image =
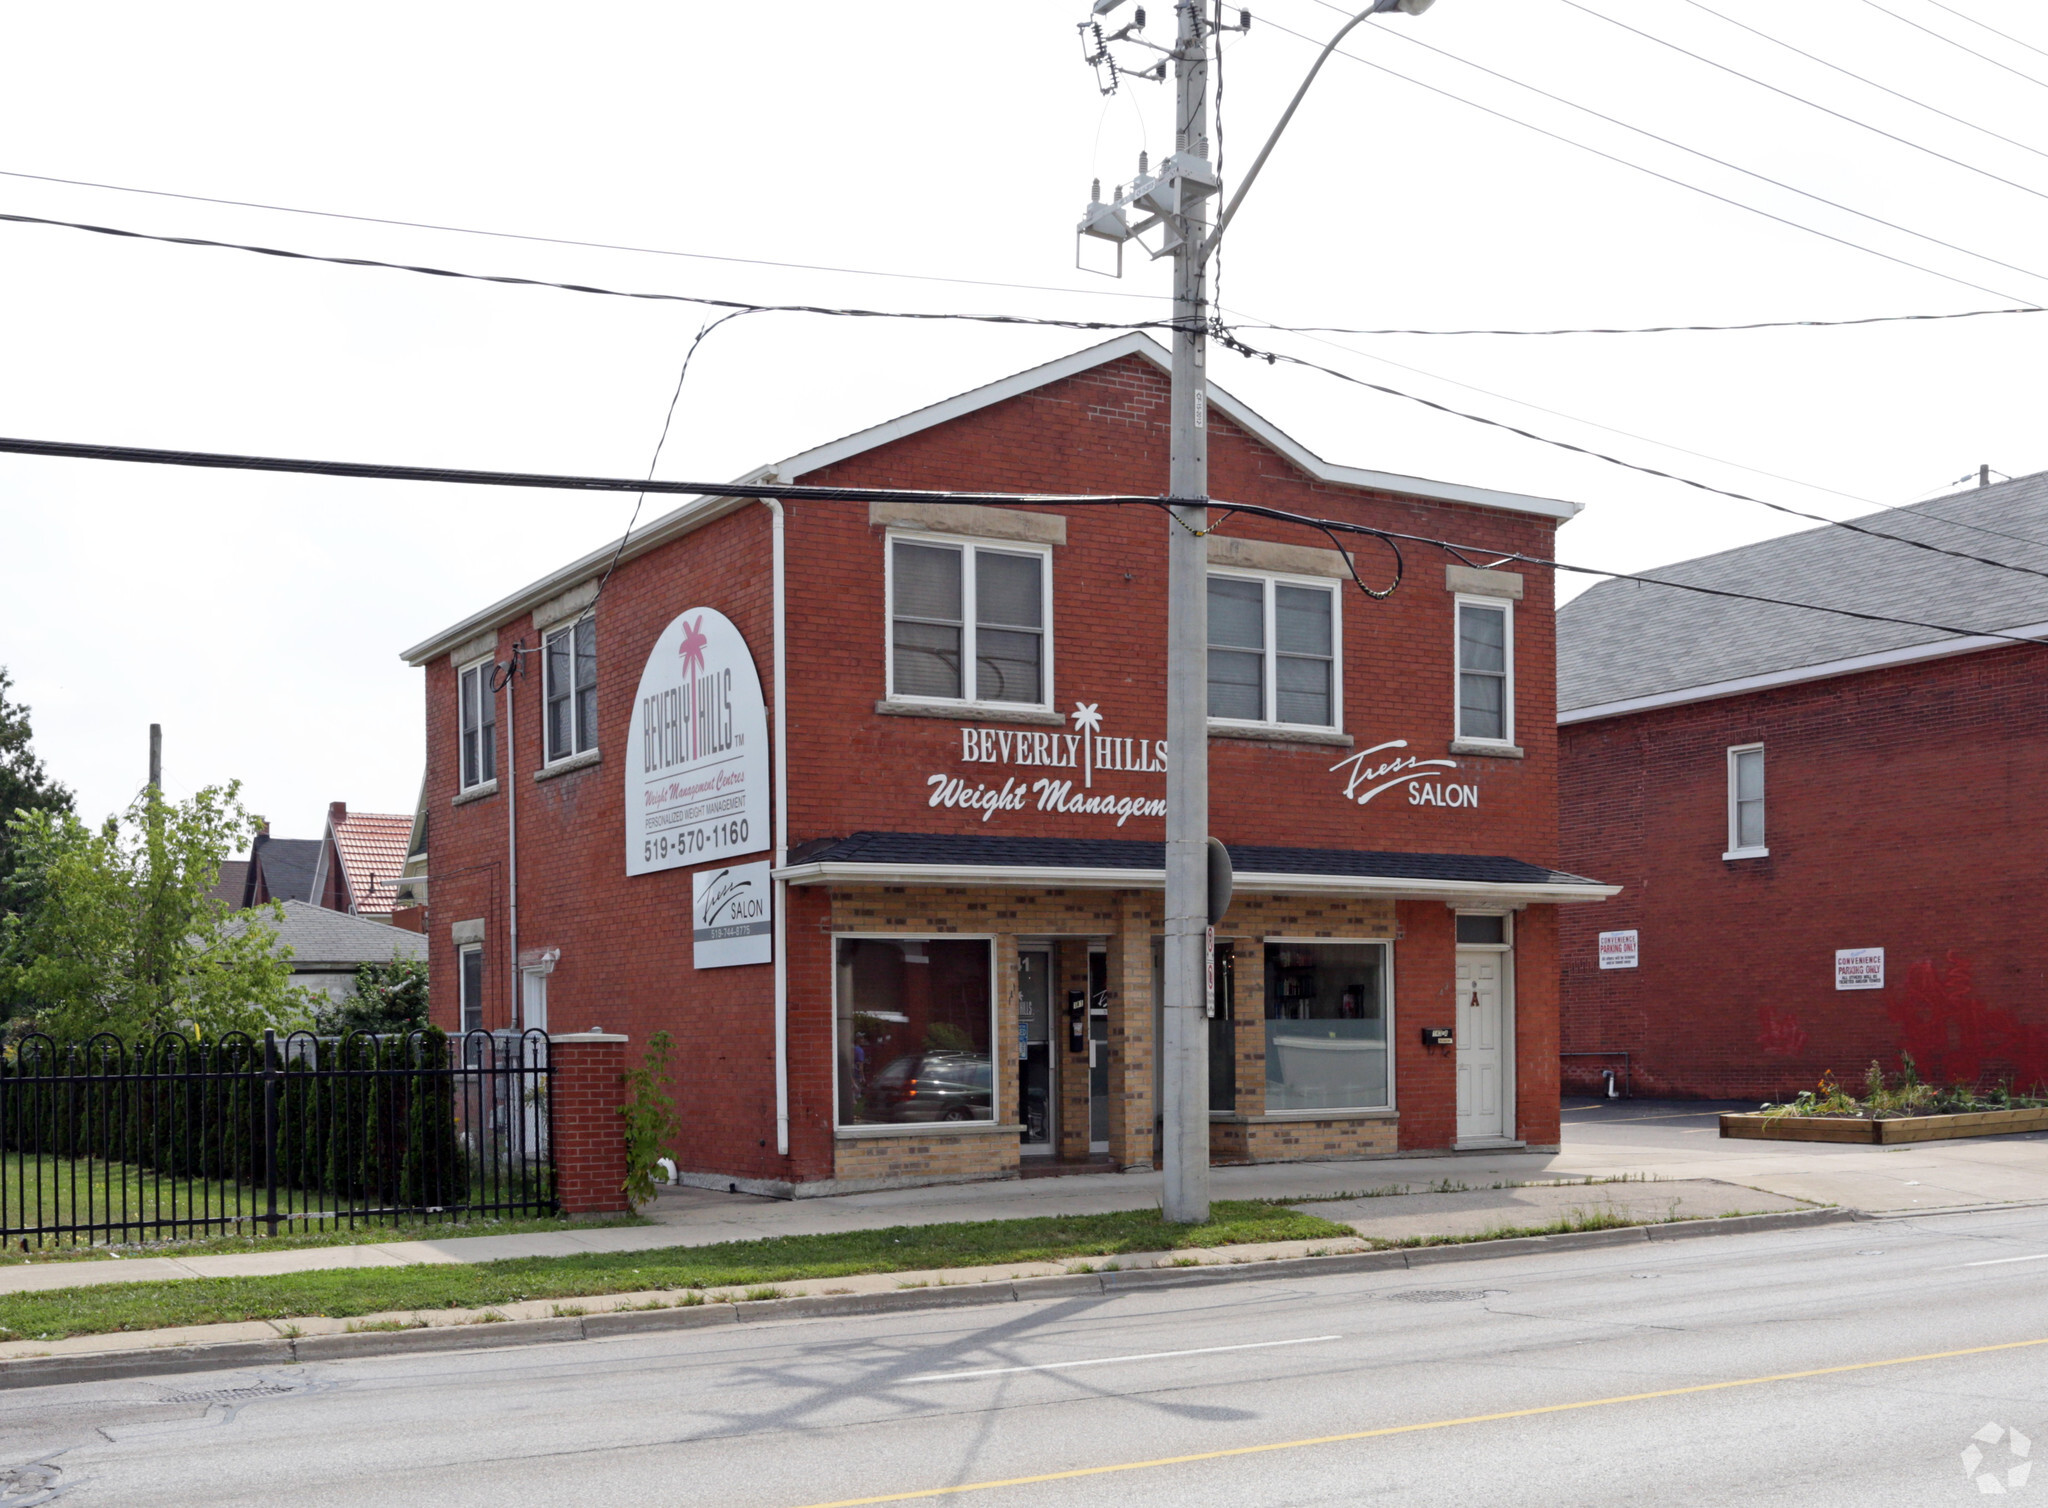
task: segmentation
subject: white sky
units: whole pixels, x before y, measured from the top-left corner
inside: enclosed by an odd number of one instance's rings
[[[1079,57],[1080,0],[923,7],[788,0],[781,4],[12,6],[0,15],[0,169],[461,226],[904,274],[860,277],[356,224],[0,178],[0,210],[338,254],[748,300],[1076,317],[1145,318],[1168,288],[1165,265],[1131,265],[1121,285],[1074,271],[1073,230],[1093,175],[1115,182],[1171,145],[1167,94],[1140,82],[1105,104]],[[1758,89],[1555,0],[1445,0],[1424,18],[1381,17],[1348,50],[1684,180],[1996,291],[1986,294],[1715,202],[1339,58],[1314,89],[1226,243],[1221,298],[1238,316],[1292,324],[1453,327],[1722,322],[1976,309],[2048,298],[2048,88],[1949,47],[1864,0],[1707,0],[1713,8],[2023,144],[2020,148],[1913,107],[1737,30],[1690,0],[1585,0],[1585,4],[1973,165],[1959,168]],[[33,709],[38,748],[94,818],[123,804],[145,777],[146,724],[163,722],[173,792],[235,776],[281,835],[315,836],[327,802],[410,811],[423,761],[419,680],[397,651],[620,531],[632,501],[0,457],[0,656]],[[0,223],[0,433],[25,437],[449,466],[637,475],[647,464],[682,350],[702,318],[687,308],[300,263]],[[1622,457],[1841,517],[1934,494],[1984,461],[2010,474],[2048,467],[2038,349],[2048,315],[1843,330],[1513,340],[1272,336],[1273,346]],[[739,320],[704,344],[660,467],[665,477],[722,478],[1094,341],[1072,332],[765,315]],[[1584,501],[1559,548],[1571,561],[1634,570],[1779,533],[1794,521],[1551,450],[1311,374],[1214,356],[1211,375],[1331,460]],[[1313,55],[1280,27],[1327,37],[1341,18],[1320,0],[1263,0],[1226,59],[1226,173],[1247,161]],[[1374,29],[1413,37],[1816,193],[2043,275],[2009,269],[1850,217],[1554,105]],[[2024,0],[1883,0],[1884,6],[2047,82],[2048,56],[1971,25],[1957,11],[2048,49],[2048,18]],[[1054,291],[958,286],[933,277],[1030,284]],[[1152,32],[1171,32],[1169,0],[1152,0]]]

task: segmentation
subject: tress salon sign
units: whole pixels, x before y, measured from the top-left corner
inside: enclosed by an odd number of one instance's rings
[[[625,857],[628,876],[723,860],[770,848],[769,757],[765,710],[759,678],[744,638],[727,617],[710,608],[693,608],[671,621],[649,655],[636,694],[634,735],[625,773]]]

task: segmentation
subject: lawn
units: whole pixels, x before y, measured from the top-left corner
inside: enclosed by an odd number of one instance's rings
[[[187,1279],[0,1295],[0,1340],[35,1339],[231,1322],[491,1306],[537,1299],[563,1299],[650,1290],[727,1290],[869,1273],[1114,1257],[1118,1254],[1277,1241],[1354,1238],[1350,1227],[1265,1202],[1231,1201],[1214,1203],[1210,1222],[1196,1226],[1167,1224],[1156,1210],[1081,1216],[1032,1218],[770,1238],[689,1248],[508,1260],[478,1264],[328,1270],[255,1278]]]

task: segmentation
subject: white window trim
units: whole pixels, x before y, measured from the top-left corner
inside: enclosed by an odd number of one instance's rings
[[[884,612],[885,700],[896,705],[934,707],[995,714],[1020,710],[1050,712],[1055,708],[1054,679],[1053,551],[1050,545],[965,535],[890,529],[884,535]],[[981,548],[1004,554],[1038,556],[1041,561],[1042,614],[1041,701],[1029,702],[984,701],[967,694],[957,698],[919,696],[897,692],[894,679],[894,546],[898,541],[955,550],[962,555],[962,692],[968,692],[978,679],[978,667],[974,651],[977,628],[976,576],[970,556]]]
[[[1002,1109],[1004,1101],[1000,1030],[1002,1000],[998,972],[999,945],[996,934],[836,931],[831,934],[832,1014],[832,1135],[838,1139],[863,1137],[916,1136],[931,1137],[1019,1130],[1005,1121]],[[848,1125],[840,1122],[838,1042],[839,977],[838,946],[841,940],[877,940],[894,942],[981,941],[988,945],[991,1079],[991,1115],[987,1121],[889,1123]]]
[[[1384,1106],[1348,1107],[1328,1107],[1321,1109],[1275,1111],[1268,1105],[1264,1120],[1310,1120],[1376,1112],[1398,1112],[1396,950],[1393,939],[1288,935],[1261,937],[1262,950],[1260,958],[1262,1016],[1265,1009],[1263,945],[1296,946],[1375,946],[1383,951],[1386,1028],[1384,1047],[1387,1059],[1387,1094]]]
[[[468,1002],[463,998],[467,955],[474,953],[481,955],[484,950],[483,943],[470,943],[457,946],[457,959],[458,1029],[456,1035],[459,1039],[465,1037],[473,1030],[483,1030],[485,996],[488,992],[487,972],[480,961],[477,1008],[477,1025],[474,1029],[466,1025]]]
[[[1512,910],[1493,908],[1462,906],[1454,906],[1453,910],[1454,924],[1454,947],[1464,950],[1480,950],[1506,953],[1514,950],[1515,914]],[[1456,938],[1456,917],[1469,916],[1497,916],[1503,918],[1503,941],[1497,944],[1469,943]]]
[[[495,693],[490,684],[496,661],[488,656],[459,667],[456,674],[458,710],[457,725],[457,794],[496,786],[496,761],[494,748],[491,762],[492,774],[475,782],[467,782],[463,756],[464,727],[463,722],[465,712],[463,684],[470,672],[483,668],[487,673],[479,678],[480,697],[490,697],[494,712]],[[494,716],[491,723],[491,738],[494,746],[496,737],[496,720]]]
[[[1768,857],[1770,851],[1767,844],[1746,848],[1739,845],[1737,789],[1738,756],[1752,751],[1763,756],[1766,747],[1761,741],[1726,748],[1727,798],[1727,833],[1728,849],[1722,856],[1724,861]],[[1765,835],[1768,841],[1768,761],[1765,757],[1766,779],[1764,799],[1766,816]]]
[[[1454,742],[1478,747],[1508,749],[1515,746],[1516,667],[1514,601],[1504,597],[1457,592],[1453,597],[1454,609],[1452,628],[1453,650],[1453,710]],[[1503,691],[1503,737],[1483,738],[1465,732],[1462,722],[1462,677],[1465,672],[1462,660],[1462,610],[1468,605],[1501,612],[1504,616],[1504,641],[1505,673]]]
[[[541,743],[544,768],[581,758],[590,763],[598,752],[597,730],[591,730],[591,743],[587,749],[582,747],[582,736],[574,678],[575,659],[573,635],[582,622],[595,619],[593,613],[586,611],[571,620],[551,626],[542,635],[541,658],[542,676],[541,717]],[[551,642],[565,635],[571,636],[569,663],[571,684],[568,697],[571,721],[570,751],[559,755],[550,755],[547,721],[550,704],[548,677],[548,649]]]
[[[1208,716],[1208,727],[1228,729],[1309,729],[1341,733],[1344,725],[1342,591],[1332,578],[1212,567],[1205,572],[1204,592],[1209,579],[1218,577],[1264,582],[1265,667],[1264,682],[1265,717],[1255,720]],[[1325,591],[1331,598],[1331,722],[1319,724],[1284,722],[1277,718],[1277,590],[1279,584]],[[1204,694],[1206,704],[1208,644],[1203,644]]]

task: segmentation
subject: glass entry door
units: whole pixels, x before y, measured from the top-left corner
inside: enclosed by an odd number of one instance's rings
[[[1109,1151],[1109,1082],[1107,960],[1106,952],[1091,950],[1088,960],[1088,1013],[1089,1129],[1091,1154]]]
[[[1052,961],[1049,948],[1023,948],[1018,954],[1019,1014],[1018,1102],[1023,1126],[1020,1149],[1024,1155],[1050,1156],[1055,1151],[1055,1071],[1057,1023],[1054,1018],[1051,981]]]

